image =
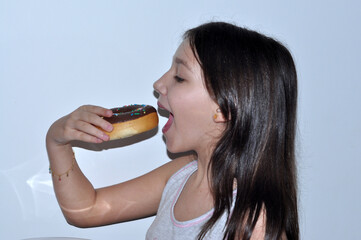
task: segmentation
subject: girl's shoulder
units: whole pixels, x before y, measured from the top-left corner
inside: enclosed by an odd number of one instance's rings
[[[186,172],[192,169],[197,166],[196,162],[195,157],[191,155],[186,155],[188,156],[183,156],[170,161],[159,168],[163,168],[162,170],[167,173],[165,179],[166,183],[171,177],[175,178],[174,177]]]

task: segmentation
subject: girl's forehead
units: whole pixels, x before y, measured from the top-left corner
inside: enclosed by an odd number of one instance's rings
[[[176,51],[173,57],[173,63],[175,64],[179,64],[183,65],[189,69],[190,70],[199,65],[195,57],[191,48],[188,40],[186,38],[179,46]]]

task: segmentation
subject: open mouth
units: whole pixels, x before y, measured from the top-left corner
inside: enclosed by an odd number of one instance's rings
[[[172,113],[170,111],[168,120],[162,129],[162,132],[165,133],[168,131],[171,126],[173,122],[174,117]]]
[[[167,132],[171,126],[173,122],[174,118],[174,117],[173,113],[166,109],[163,105],[158,102],[158,106],[160,111],[158,112],[164,111],[162,112],[167,112],[169,114],[168,119],[168,120],[162,129],[163,134]]]

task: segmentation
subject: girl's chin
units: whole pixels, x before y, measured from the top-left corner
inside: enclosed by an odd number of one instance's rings
[[[174,143],[169,136],[166,136],[169,134],[164,133],[166,134],[163,134],[164,139],[166,144],[166,146],[168,153],[175,154],[179,152],[178,149]]]
[[[165,135],[166,146],[168,154],[171,159],[174,159],[183,156],[188,155],[192,153],[194,154],[194,151],[190,149],[183,147],[185,146],[180,146],[175,143],[168,140],[166,136]]]

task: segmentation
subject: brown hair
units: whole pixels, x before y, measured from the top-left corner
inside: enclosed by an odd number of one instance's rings
[[[295,155],[295,140],[297,97],[297,78],[295,66],[291,55],[285,47],[275,40],[256,32],[230,24],[221,22],[211,22],[189,30],[185,33],[184,38],[189,40],[193,52],[202,68],[208,90],[211,95],[218,104],[224,116],[229,116],[226,129],[221,139],[217,144],[210,161],[209,170],[212,176],[211,183],[212,192],[214,197],[214,212],[212,216],[204,225],[198,239],[202,239],[222,215],[226,212],[230,216],[225,228],[224,238],[233,239],[240,236],[244,239],[250,239],[256,223],[263,208],[265,212],[266,226],[265,239],[280,239],[282,234],[286,234],[287,239],[299,239],[299,232],[297,202],[297,189]],[[232,210],[234,178],[237,183],[237,192],[233,210]]]

